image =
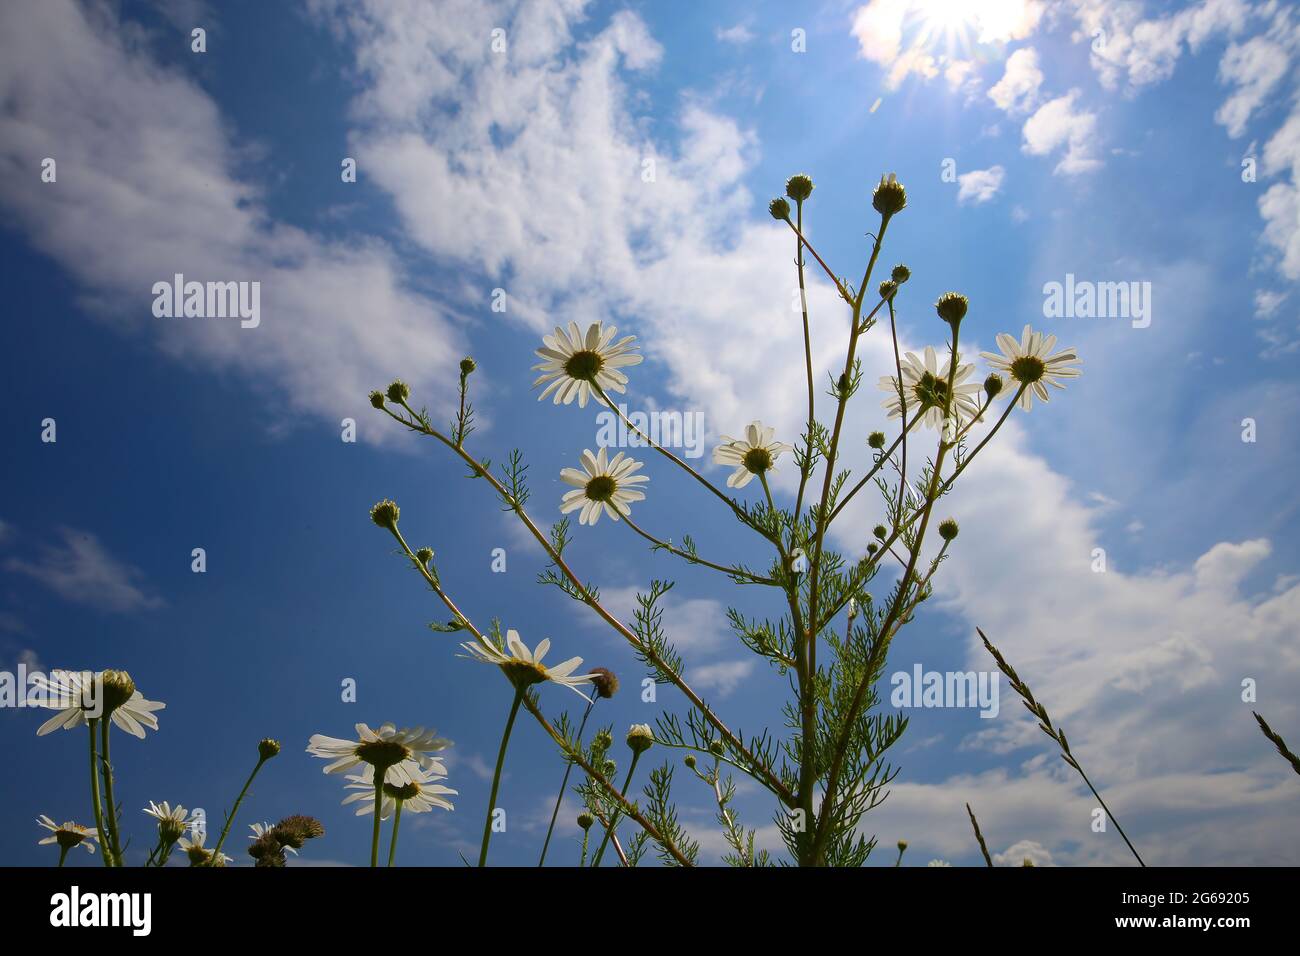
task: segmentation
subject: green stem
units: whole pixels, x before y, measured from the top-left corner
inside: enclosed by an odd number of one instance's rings
[[[547,851],[553,832],[572,768],[574,762],[566,760],[566,769],[562,781],[539,860],[538,866],[543,867]],[[576,738],[580,745],[584,729],[597,697],[593,697],[586,707]]]
[[[64,865],[66,857],[70,847],[66,846],[61,846],[58,867],[62,868]]]
[[[384,779],[388,768],[376,766],[374,770],[375,784],[374,817],[370,864],[371,868],[377,868],[381,828],[381,817]]]
[[[492,783],[480,852],[478,867],[485,867],[492,830],[493,815],[509,740],[519,707],[523,699],[524,691],[523,687],[518,687],[516,691],[507,722],[502,737]]]
[[[592,867],[599,867],[605,850],[613,834],[618,822],[620,808],[616,808],[610,817],[609,823],[605,831],[604,837],[592,862]],[[639,758],[640,752],[634,752],[633,757],[619,795],[626,797],[627,791]]]
[[[114,865],[120,867],[122,863],[122,855],[119,836],[117,806],[114,796],[114,775],[110,757],[110,735],[111,723],[106,714],[101,720],[101,743],[104,784],[104,796],[107,807],[107,825],[108,835],[112,845],[111,850],[114,860]]]
[[[99,765],[96,738],[96,729],[97,719],[92,718],[88,720],[89,738],[90,772],[91,782],[93,814],[95,819],[98,839],[102,853],[104,865],[108,867],[113,866],[111,850],[107,839],[103,821],[103,815],[100,791]]]
[[[401,799],[396,799],[395,817],[391,837],[390,847],[387,864],[388,867],[392,867],[394,862],[401,816],[404,801]]]
[[[586,866],[586,860],[588,851],[589,829],[588,830],[584,830],[581,851],[581,855],[579,867],[581,868]]]
[[[219,839],[213,850],[209,865],[215,865],[215,861],[219,859],[222,847],[233,823],[238,810],[249,789],[255,777],[265,762],[265,758],[260,758],[245,783],[232,809],[228,815]]]

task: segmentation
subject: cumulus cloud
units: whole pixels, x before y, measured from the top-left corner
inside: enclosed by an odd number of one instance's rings
[[[1033,48],[1026,47],[1015,51],[1007,59],[1002,78],[988,90],[988,97],[1002,110],[1010,113],[1027,112],[1036,104],[1044,76],[1039,66],[1038,55]]]
[[[79,284],[88,308],[180,360],[242,373],[291,411],[333,420],[363,417],[367,392],[395,376],[394,354],[403,356],[401,370],[434,406],[448,397],[456,360],[466,351],[456,323],[406,286],[402,268],[388,246],[363,234],[327,240],[271,217],[261,191],[240,175],[248,153],[235,145],[214,101],[197,83],[152,57],[147,36],[114,20],[108,6],[53,0],[26,8],[0,7],[0,31],[7,39],[0,66],[0,166],[0,207],[39,249],[56,260]],[[197,281],[256,281],[261,283],[261,324],[246,330],[230,319],[154,319],[151,286],[178,273]],[[57,159],[58,182],[32,185],[45,156]],[[360,429],[363,439],[382,432]]]
[[[972,171],[958,176],[959,189],[957,202],[966,203],[981,204],[990,200],[1000,191],[1005,175],[1005,169],[998,164],[987,169]]]
[[[1219,65],[1220,82],[1237,87],[1215,113],[1215,120],[1225,127],[1229,136],[1235,138],[1243,135],[1250,117],[1261,105],[1290,69],[1290,57],[1283,47],[1265,37],[1256,36],[1241,44],[1234,43],[1229,46]]]
[[[1093,171],[1102,165],[1095,155],[1097,140],[1097,114],[1075,107],[1081,93],[1077,89],[1044,103],[1024,124],[1022,151],[1031,155],[1048,155],[1063,149],[1064,154],[1055,168],[1055,172],[1071,175]]]

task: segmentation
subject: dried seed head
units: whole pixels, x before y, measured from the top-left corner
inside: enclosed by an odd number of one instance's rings
[[[613,697],[619,687],[619,680],[611,670],[601,667],[592,668],[592,683],[599,697],[608,699]]]

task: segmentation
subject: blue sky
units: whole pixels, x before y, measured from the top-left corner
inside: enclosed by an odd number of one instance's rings
[[[794,12],[781,3],[87,3],[55,0],[0,10],[0,183],[6,455],[0,511],[0,667],[126,667],[146,696],[168,703],[148,741],[118,738],[114,752],[135,857],[150,838],[140,806],[166,799],[222,815],[268,734],[285,742],[242,809],[240,825],[306,811],[328,826],[306,860],[362,863],[369,826],[340,807],[341,783],[303,751],[312,732],[344,736],[355,722],[431,725],[456,742],[449,768],[458,808],[404,826],[403,863],[452,864],[476,842],[509,691],[424,624],[446,616],[366,516],[379,497],[397,499],[408,539],[431,547],[460,606],[620,673],[626,688],[596,713],[618,731],[682,704],[671,689],[643,704],[630,650],[564,596],[533,583],[545,560],[462,467],[369,408],[365,393],[401,376],[440,420],[449,416],[459,358],[475,355],[476,453],[497,460],[524,449],[539,521],[558,519],[559,472],[596,440],[595,412],[535,401],[531,352],[556,322],[606,320],[639,337],[648,360],[633,370],[629,406],[702,413],[710,445],[758,417],[796,438],[803,384],[790,238],[764,208],[792,172],[814,177],[808,229],[821,254],[855,280],[866,260],[872,184],[891,170],[907,185],[910,206],[890,227],[884,257],[913,269],[899,312],[906,348],[943,342],[930,302],[951,288],[972,300],[962,339],[977,351],[1030,322],[1078,348],[1085,374],[1046,406],[1016,417],[946,504],[964,529],[930,602],[896,646],[889,670],[989,668],[973,630],[983,626],[1045,701],[1149,863],[1295,863],[1295,784],[1253,725],[1254,706],[1285,736],[1300,739],[1295,419],[1300,216],[1296,11],[1272,2],[832,2]],[[910,861],[977,862],[962,804],[973,803],[994,852],[1007,862],[1124,863],[1122,842],[1089,829],[1091,798],[1048,751],[1005,687],[997,720],[954,709],[913,711],[893,795],[866,823],[885,847],[907,838]],[[760,598],[647,550],[627,529],[604,522],[578,531],[574,560],[625,615],[650,577],[675,578],[668,624],[698,682],[734,724],[779,726],[780,678],[752,662],[725,629],[725,607],[773,614]],[[86,820],[84,740],[75,733],[36,738],[40,712],[0,709],[0,737],[18,772],[0,790],[0,863],[49,863],[34,817]],[[534,862],[563,764],[536,726],[520,723],[501,792],[509,829],[493,841],[494,863]],[[693,533],[706,556],[760,562],[752,541],[689,482],[653,458],[640,524],[664,537]],[[153,317],[150,287],[174,275],[262,282],[262,324]],[[1151,283],[1152,319],[1044,317],[1043,285],[1078,280]],[[810,297],[818,368],[842,361],[844,315],[817,276]],[[884,424],[873,386],[892,355],[880,336],[863,344],[867,380],[848,425],[858,436]],[[704,785],[681,778],[682,818],[713,860],[721,847]],[[771,807],[757,787],[741,785],[739,813],[775,849]],[[865,504],[847,511],[836,545],[858,554],[877,515]],[[569,810],[554,862],[577,859]],[[561,688],[547,689],[548,713],[581,703]],[[358,160],[357,183],[340,181],[342,158]],[[207,53],[190,52],[193,27],[207,29]],[[358,442],[340,440],[341,419],[357,420]],[[190,572],[194,547],[207,550],[207,573]],[[1258,703],[1241,702],[1244,678],[1258,681]],[[343,679],[357,680],[357,703],[339,700]],[[507,572],[491,572],[492,549],[506,548]],[[43,158],[57,160],[57,182],[40,181]],[[40,442],[43,419],[57,421],[57,443]],[[490,51],[492,29],[505,29],[506,53]],[[775,492],[792,503],[789,463]]]

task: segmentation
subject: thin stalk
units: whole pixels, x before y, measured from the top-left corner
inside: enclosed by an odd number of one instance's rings
[[[538,867],[543,866],[561,806],[573,765],[572,761],[566,760],[566,768],[562,781],[539,860]],[[577,733],[576,738],[580,746],[584,729],[597,698],[593,697],[588,703]]]
[[[619,817],[619,808],[616,807],[611,816],[605,831],[604,837],[592,862],[592,867],[599,867],[605,850],[617,825]],[[627,791],[640,756],[640,752],[634,752],[629,768],[620,792],[620,796],[626,799]]]
[[[107,823],[108,835],[112,845],[111,850],[114,860],[114,865],[120,867],[123,863],[118,829],[117,806],[114,798],[113,781],[113,772],[110,756],[110,734],[111,722],[106,715],[101,720],[101,745],[104,782],[104,796],[107,807],[108,819]]]
[[[58,863],[58,867],[62,868],[64,865],[66,857],[70,848],[67,846],[60,846],[60,855]]]
[[[502,737],[493,778],[485,822],[478,866],[485,868],[492,829],[493,813],[495,808],[499,785],[509,741],[517,713],[524,696],[524,689],[521,685],[515,692],[508,719]]]
[[[215,865],[215,861],[219,859],[222,847],[233,823],[238,810],[250,787],[255,777],[267,759],[259,757],[259,760],[243,786],[233,807],[227,817],[218,841],[214,848],[208,865]]]
[[[737,568],[715,563],[683,551],[645,531],[628,516],[624,515],[622,520],[630,529],[659,548],[667,551],[692,563],[702,565],[731,576],[744,578],[754,583],[772,586],[781,586],[779,581]]]
[[[388,768],[376,766],[374,770],[375,786],[374,811],[374,818],[372,834],[372,844],[370,862],[371,868],[377,868],[381,828],[381,817],[384,779]]]
[[[588,851],[589,833],[589,829],[583,831],[583,835],[579,868],[586,867],[586,860]]]
[[[113,866],[111,850],[105,831],[100,790],[99,763],[97,749],[96,732],[98,719],[92,718],[88,719],[90,770],[93,812],[104,865],[109,868]]]
[[[391,868],[394,863],[401,817],[404,800],[397,798],[389,852],[387,866]]]

